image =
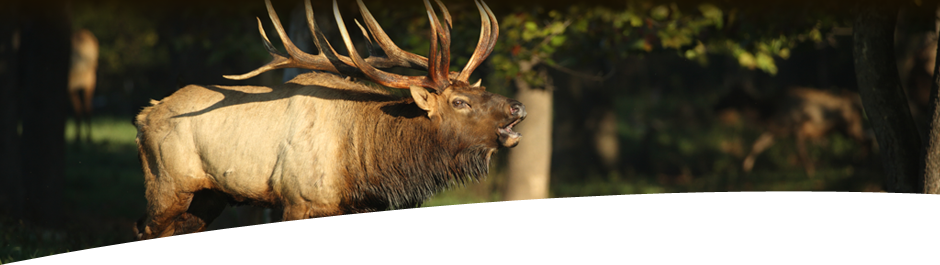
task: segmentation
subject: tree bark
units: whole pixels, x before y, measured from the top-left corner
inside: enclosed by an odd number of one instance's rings
[[[923,181],[921,180],[919,152],[912,150],[921,150],[921,141],[908,107],[908,103],[901,87],[894,54],[894,29],[899,7],[895,4],[884,4],[880,1],[865,1],[859,3],[853,30],[853,54],[858,86],[864,108],[873,127],[882,154],[885,173],[885,189],[889,192],[918,193],[923,191]]]
[[[924,148],[924,192],[922,192],[923,200],[927,200],[927,194],[940,195],[940,106],[940,97],[937,96],[940,94],[940,42],[937,45],[937,58],[934,62],[933,73],[933,79],[930,86],[930,110],[927,112],[930,117],[930,127],[928,127],[927,140],[927,144]],[[921,237],[926,238],[927,229],[927,203],[925,202],[920,208],[921,218],[920,226],[922,231]],[[921,240],[925,242],[919,247],[923,247],[923,253],[927,253],[927,248],[926,239]],[[936,14],[940,15],[940,7],[939,5]],[[940,36],[935,29],[934,36]],[[940,16],[934,15],[934,19]],[[940,27],[940,23],[935,23]]]
[[[940,112],[938,96],[938,89],[940,89],[940,67],[935,65],[933,76],[933,83],[931,87],[930,100],[930,110],[931,116],[927,144],[924,149],[924,160],[925,165],[924,170],[924,193],[933,194],[940,194]],[[938,49],[938,55],[940,55],[940,49]],[[936,62],[940,63],[940,59]]]
[[[20,63],[23,100],[20,105],[23,117],[22,124],[21,153],[26,197],[25,206],[29,218],[42,223],[57,223],[60,219],[65,168],[65,145],[64,132],[67,109],[67,85],[71,45],[71,28],[66,5],[48,5],[34,2],[24,3],[22,41]]]
[[[552,147],[551,142],[552,123],[553,85],[546,69],[540,68],[537,76],[542,79],[544,86],[540,88],[533,87],[521,77],[514,78],[514,82],[517,88],[516,99],[525,104],[528,115],[525,121],[516,126],[515,130],[523,135],[523,140],[514,148],[509,151],[508,162],[507,185],[503,196],[503,200],[517,200],[547,198],[549,194],[549,187],[551,156]],[[535,60],[520,63],[520,71],[534,71],[533,67],[538,63],[536,58]]]

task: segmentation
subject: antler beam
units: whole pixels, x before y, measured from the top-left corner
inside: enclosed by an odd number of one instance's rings
[[[259,29],[265,48],[273,58],[271,62],[243,75],[224,75],[225,78],[241,80],[253,77],[265,71],[284,68],[301,68],[326,71],[358,77],[364,77],[385,86],[406,89],[412,86],[418,86],[440,90],[450,85],[452,79],[466,83],[470,74],[491,53],[498,34],[498,25],[495,16],[486,4],[478,0],[474,0],[481,14],[482,23],[480,40],[469,62],[460,73],[449,72],[450,58],[450,33],[452,25],[452,19],[447,9],[440,0],[435,1],[444,14],[444,25],[438,18],[428,0],[423,0],[431,25],[431,44],[429,58],[405,51],[395,45],[377,22],[361,0],[357,0],[365,27],[356,21],[368,42],[370,56],[364,59],[358,54],[350,38],[335,0],[333,2],[333,11],[345,45],[350,52],[349,57],[337,54],[315,22],[312,8],[309,0],[305,1],[306,18],[318,51],[315,56],[298,49],[289,38],[269,0],[265,1],[268,14],[287,52],[285,56],[271,44],[258,18]],[[404,76],[378,70],[394,67],[403,67],[428,71],[427,76]],[[371,43],[373,39],[384,52],[385,56],[375,55]]]

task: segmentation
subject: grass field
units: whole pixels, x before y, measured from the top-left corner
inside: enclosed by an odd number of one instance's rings
[[[878,240],[883,244],[872,247],[872,238],[862,236],[854,245],[821,247],[793,245],[756,237],[745,246],[735,246],[735,254],[729,255],[728,249],[702,249],[698,255],[691,255],[676,248],[660,249],[653,243],[651,252],[633,261],[599,255],[601,250],[585,250],[581,253],[554,250],[537,235],[530,237],[530,250],[525,253],[513,253],[502,250],[484,250],[477,244],[489,227],[498,197],[482,196],[465,188],[439,194],[404,221],[391,217],[387,219],[389,264],[618,264],[631,263],[667,264],[693,261],[698,264],[872,264],[897,263],[898,259],[880,253],[885,248],[898,248],[891,235],[878,234]],[[134,140],[136,132],[129,118],[100,117],[93,121],[93,140],[91,144],[75,142],[72,138],[74,127],[70,121],[67,127],[68,151],[65,201],[70,219],[66,228],[48,229],[0,217],[0,264],[127,264],[134,256],[132,224],[142,215],[145,203],[143,185]],[[234,253],[237,243],[236,213],[230,208],[215,222],[197,242],[178,259],[179,264],[228,264],[225,253]],[[585,185],[580,189],[610,189],[612,193],[637,194],[644,199],[668,197],[675,189],[661,185],[623,182],[615,185]],[[564,222],[572,218],[572,214],[552,208],[546,218],[549,225]],[[558,189],[564,194],[587,191]]]

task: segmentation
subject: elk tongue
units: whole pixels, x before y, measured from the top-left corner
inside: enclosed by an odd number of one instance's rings
[[[519,142],[522,136],[521,134],[512,130],[513,125],[514,125],[519,121],[517,121],[510,124],[505,127],[498,129],[499,135],[499,140],[504,147],[512,147],[516,146]]]

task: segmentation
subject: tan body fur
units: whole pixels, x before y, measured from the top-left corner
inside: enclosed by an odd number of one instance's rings
[[[429,3],[424,1],[432,22],[431,54],[427,58],[401,50],[391,43],[361,1],[357,1],[365,23],[387,56],[360,58],[343,25],[336,1],[332,7],[350,57],[335,54],[323,38],[313,21],[310,1],[305,2],[308,22],[316,37],[319,53],[313,56],[297,49],[286,36],[270,1],[264,3],[289,54],[275,50],[259,25],[266,48],[274,59],[269,63],[249,73],[224,77],[241,81],[272,69],[297,67],[322,71],[300,75],[283,85],[272,87],[246,86],[188,86],[142,110],[135,120],[140,158],[142,162],[148,207],[146,215],[134,226],[139,240],[202,231],[230,204],[248,203],[263,207],[283,209],[282,220],[288,220],[416,207],[435,193],[456,184],[486,177],[491,156],[499,147],[516,147],[522,136],[511,129],[526,117],[525,107],[521,102],[488,92],[479,83],[469,84],[470,75],[492,50],[496,42],[498,27],[495,16],[483,2],[476,2],[483,24],[478,45],[462,72],[449,72],[449,28],[439,22]],[[360,76],[385,87],[408,89],[410,96],[399,97],[341,76]],[[425,77],[405,76],[384,72],[376,68],[405,67],[428,70]],[[445,13],[445,23],[450,23],[450,17],[441,1],[435,1]]]

